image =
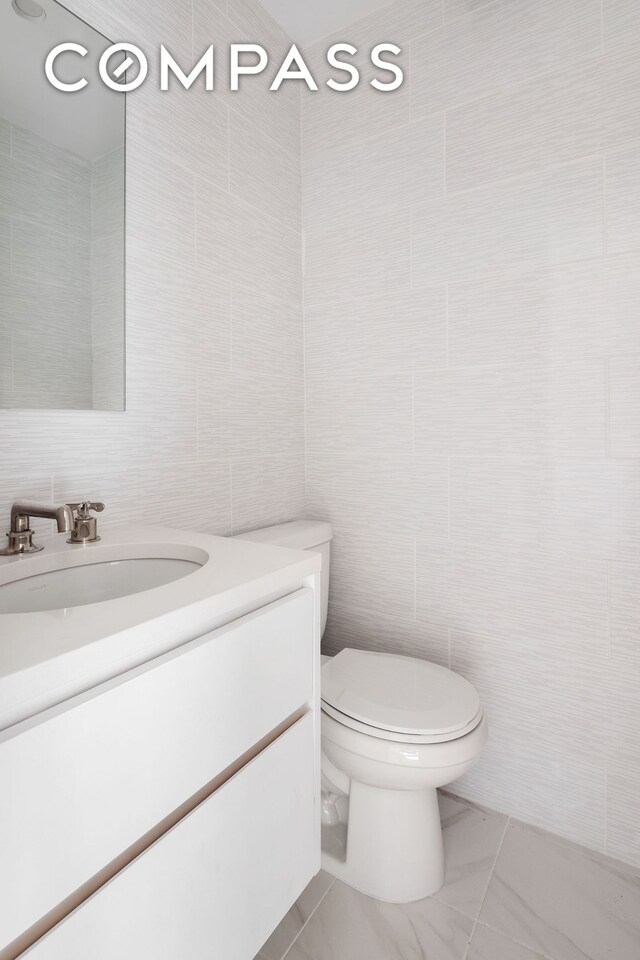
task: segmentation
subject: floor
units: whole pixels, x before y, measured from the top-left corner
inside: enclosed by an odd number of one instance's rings
[[[341,960],[586,960],[640,960],[640,871],[539,830],[447,795],[440,797],[444,837],[446,868],[445,885],[436,897],[408,905],[392,905],[369,899],[322,872],[314,879],[257,956],[256,960]]]

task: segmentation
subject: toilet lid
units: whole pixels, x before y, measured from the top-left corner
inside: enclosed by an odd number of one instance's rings
[[[350,649],[346,648],[322,666],[321,698],[324,702],[347,716],[373,727],[401,734],[418,735],[431,735],[453,733],[466,727],[480,715],[480,699],[474,687],[459,675],[447,669],[429,662],[408,657]]]

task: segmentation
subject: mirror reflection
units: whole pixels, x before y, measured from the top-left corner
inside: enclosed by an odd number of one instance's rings
[[[53,0],[0,0],[0,408],[124,410],[124,157],[125,97],[96,81],[73,95],[56,90],[45,79],[44,65],[47,54],[57,43],[78,42],[91,51],[81,64],[83,73],[96,75],[99,56],[111,42]],[[79,57],[65,53],[57,61],[56,72],[61,79],[77,79]]]

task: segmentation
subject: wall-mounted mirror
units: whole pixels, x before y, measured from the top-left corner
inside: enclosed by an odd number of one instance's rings
[[[97,80],[74,94],[57,91],[46,79],[44,67],[47,54],[59,43],[76,42],[90,50],[83,60],[73,53],[61,54],[56,63],[56,76],[68,82],[98,74],[97,61],[110,42],[53,0],[0,0],[0,408],[124,410],[124,161],[125,95],[110,90]]]

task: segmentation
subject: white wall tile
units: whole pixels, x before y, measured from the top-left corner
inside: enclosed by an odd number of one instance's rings
[[[414,538],[401,534],[391,535],[387,529],[382,531],[369,526],[359,527],[351,525],[347,534],[336,526],[331,547],[332,579],[331,583],[332,603],[335,607],[346,609],[370,622],[382,614],[400,623],[405,621],[409,624],[415,620],[415,583]]]
[[[200,464],[192,460],[185,465],[189,479],[187,484],[181,470],[167,470],[164,461],[130,461],[125,464],[116,465],[102,471],[98,478],[92,470],[58,471],[54,479],[53,492],[55,502],[72,502],[87,498],[104,501],[106,508],[100,519],[100,523],[125,523],[130,522],[156,524],[179,529],[196,529],[202,532],[221,534],[229,534],[231,523],[231,494],[230,471],[228,463],[214,463]]]
[[[603,37],[605,50],[612,55],[624,48],[630,52],[636,51],[640,36],[640,10],[635,0],[602,0],[603,28]]]
[[[472,14],[477,10],[488,3],[493,2],[493,0],[443,0],[443,6],[444,20],[447,21],[466,15]]]
[[[549,367],[528,364],[459,368],[415,374],[415,431],[416,451],[421,454],[447,453],[453,456],[490,455],[531,455],[597,457],[606,454],[606,371],[604,363],[591,362]]]
[[[306,229],[318,230],[320,226],[342,225],[349,215],[367,208],[375,195],[377,207],[404,207],[444,194],[444,116],[436,116],[400,127],[393,135],[376,133],[376,126],[369,132],[369,136],[346,144],[325,142],[322,148],[306,153],[303,169],[303,196]]]
[[[175,266],[176,262],[191,266],[195,258],[195,187],[193,174],[176,165],[165,160],[158,164],[150,164],[149,159],[154,154],[141,147],[136,149],[135,141],[127,157],[127,264],[135,264],[140,261],[156,265],[162,261]],[[134,268],[133,279],[135,283],[136,273]]]
[[[638,731],[640,727],[640,698],[637,693],[640,688],[640,659],[637,655],[637,650],[625,648],[616,640],[612,652],[612,656],[607,670],[603,671],[600,678],[601,694],[607,707],[606,720],[603,730],[604,745],[609,763],[623,763],[629,760],[633,762],[638,760]]]
[[[414,287],[448,279],[496,276],[546,265],[602,255],[602,159],[591,159],[553,170],[551,174],[537,175],[485,187],[472,192],[452,195],[445,200],[419,204],[412,210],[412,281]]]
[[[196,447],[198,459],[204,461],[219,460],[230,456],[232,451],[232,385],[230,373],[222,371],[217,367],[206,362],[199,362],[197,366]]]
[[[359,455],[348,451],[344,454],[328,453],[309,454],[307,458],[307,511],[310,516],[334,522],[346,529],[351,525],[387,530],[391,533],[419,534],[432,543],[446,543],[448,531],[448,464],[445,458],[419,459],[411,456]]]
[[[216,94],[208,93],[222,105],[238,113],[249,128],[268,136],[296,152],[300,143],[300,92],[295,82],[285,83],[277,93],[270,92],[269,87],[291,42],[255,0],[230,0],[226,15],[215,5],[206,0],[193,0],[194,42],[199,55],[209,44],[214,44],[216,52]],[[230,91],[230,71],[229,50],[231,43],[259,43],[267,50],[270,60],[267,69],[260,75],[241,78],[239,91]]]
[[[273,299],[235,284],[232,293],[232,365],[235,372],[241,371],[295,380],[302,384],[304,373],[303,328],[301,321],[301,302],[296,300]]]
[[[145,156],[151,152],[190,173],[205,177],[223,189],[227,189],[229,168],[229,146],[227,109],[214,92],[208,92],[196,83],[187,91],[175,81],[160,97],[154,88],[142,87],[130,100],[128,107],[128,152],[140,150]]]
[[[508,362],[568,362],[577,358],[599,360],[608,355],[640,353],[640,326],[637,322],[637,304],[640,297],[640,256],[631,255],[567,264],[506,278],[463,281],[449,285],[448,302],[450,362],[456,366]]]
[[[445,544],[432,537],[418,536],[416,543],[416,619],[419,624],[427,626],[431,632],[440,637],[444,647],[445,639],[448,653],[446,666],[450,666],[451,581],[451,567],[449,555]]]
[[[13,393],[13,340],[12,333],[3,323],[0,327],[0,408],[11,406]]]
[[[525,85],[450,111],[447,115],[447,188],[452,191],[463,189],[549,167],[599,153],[640,137],[640,70],[635,56],[600,56],[532,81]]]
[[[498,0],[494,3],[476,9],[468,16],[452,20],[439,30],[433,30],[412,41],[412,117],[416,117],[455,106],[552,70],[571,60],[598,53],[601,41],[600,0],[540,0],[535,4],[522,0]]]
[[[0,153],[4,156],[9,156],[11,152],[11,125],[5,120],[0,118]]]
[[[297,301],[301,295],[301,261],[300,236],[294,224],[287,221],[286,217],[276,219],[244,202],[230,196],[199,177],[196,184],[197,214],[195,237],[198,264],[211,270],[217,278],[229,280],[239,287],[248,287],[270,296]]]
[[[607,791],[604,764],[590,752],[579,753],[574,749],[566,749],[562,731],[543,739],[527,736],[527,729],[515,728],[510,723],[502,727],[493,721],[489,712],[490,737],[482,757],[470,773],[456,782],[453,790],[471,799],[595,849],[605,851],[605,824]]]
[[[310,455],[320,452],[331,455],[343,453],[384,455],[394,457],[411,455],[413,448],[413,394],[411,376],[400,374],[383,377],[335,378],[323,377],[319,380],[307,380],[306,389],[307,411],[307,448]]]
[[[340,375],[367,376],[377,372],[384,374],[393,370],[404,371],[417,368],[439,367],[447,363],[447,292],[444,284],[417,292],[401,291],[396,294],[365,295],[360,299],[338,299],[329,297],[317,303],[307,303],[305,313],[306,373],[312,379]]]
[[[607,832],[606,851],[610,855],[640,866],[640,764],[636,758],[635,762],[627,759],[625,763],[613,763],[608,766],[607,789]]]
[[[613,457],[640,457],[640,355],[615,358],[610,361],[609,370],[610,394],[610,452]]]
[[[640,248],[640,150],[637,146],[629,150],[608,156],[606,160],[606,240],[608,253],[619,253]]]
[[[303,449],[304,441],[304,385],[302,380],[275,377],[258,371],[234,371],[231,380],[231,411],[230,418],[231,440],[231,454],[236,457],[264,457],[282,454],[292,454]]]
[[[323,640],[322,651],[329,655],[334,655],[346,647],[392,653],[424,659],[448,667],[449,659],[448,633],[441,621],[421,622],[411,619],[408,615],[399,616],[396,609],[384,610],[377,607],[371,611],[353,606],[348,599],[340,602],[330,599],[327,627]]]
[[[611,618],[611,658],[614,665],[630,666],[633,664],[640,665],[640,592],[638,588],[640,573],[640,562],[611,562],[609,573]]]
[[[521,457],[479,458],[455,457],[450,460],[450,532],[452,543],[477,547],[506,546],[516,549],[525,545],[528,550],[552,550],[560,548],[568,556],[599,558],[638,558],[640,554],[640,466],[634,461],[599,459],[557,459]]]
[[[452,629],[467,636],[502,637],[508,642],[531,646],[540,651],[542,661],[554,650],[579,659],[575,665],[577,674],[581,663],[596,667],[601,666],[608,653],[608,622],[607,567],[605,560],[583,560],[566,556],[561,550],[535,551],[522,547],[498,549],[491,545],[475,549],[456,544],[451,548],[450,567],[450,624]]]
[[[304,458],[299,455],[257,460],[232,460],[232,487],[233,533],[237,533],[273,524],[285,523],[305,516]]]
[[[70,0],[65,6],[113,42],[119,42],[123,36],[128,42],[139,43],[148,57],[151,70],[157,68],[159,59],[158,50],[161,43],[167,44],[174,57],[188,64],[192,53],[192,20],[190,0],[164,0],[150,8],[141,3],[134,7],[126,0],[112,0],[107,4],[99,0]]]
[[[229,186],[232,194],[277,219],[286,217],[287,221],[299,231],[301,212],[301,163],[299,149],[293,149],[288,142],[279,142],[270,135],[248,125],[245,118],[234,110],[229,111]]]
[[[330,290],[333,297],[360,297],[392,291],[408,289],[410,278],[410,213],[408,208],[386,211],[368,209],[344,224],[340,223],[324,229],[306,231],[305,244],[305,299],[309,302],[326,299]]]
[[[454,629],[451,636],[452,667],[476,687],[490,715],[490,723],[495,723],[498,730],[511,729],[525,732],[528,738],[538,737],[541,742],[554,737],[562,730],[565,736],[565,752],[574,749],[586,756],[591,751],[594,756],[607,752],[602,737],[608,707],[602,696],[601,675],[606,666],[606,649],[598,656],[576,662],[575,649],[567,651],[554,636],[522,636],[500,633],[496,627],[491,634],[461,632]]]
[[[371,137],[373,131],[386,134],[392,139],[398,127],[410,121],[410,99],[413,70],[411,51],[413,40],[417,33],[435,30],[441,25],[442,9],[440,0],[407,0],[390,4],[305,50],[305,55],[320,88],[317,92],[303,91],[303,141],[306,157],[318,150],[327,150],[327,130],[340,130],[340,144],[350,143]],[[398,90],[391,93],[379,92],[370,86],[370,80],[379,73],[372,68],[369,56],[373,47],[380,42],[397,44],[403,51],[396,60],[406,73],[404,83]],[[358,87],[346,93],[333,91],[325,85],[331,75],[341,80],[346,76],[330,69],[325,58],[330,45],[336,42],[349,42],[358,49],[358,55],[351,59],[361,72],[361,81]]]

